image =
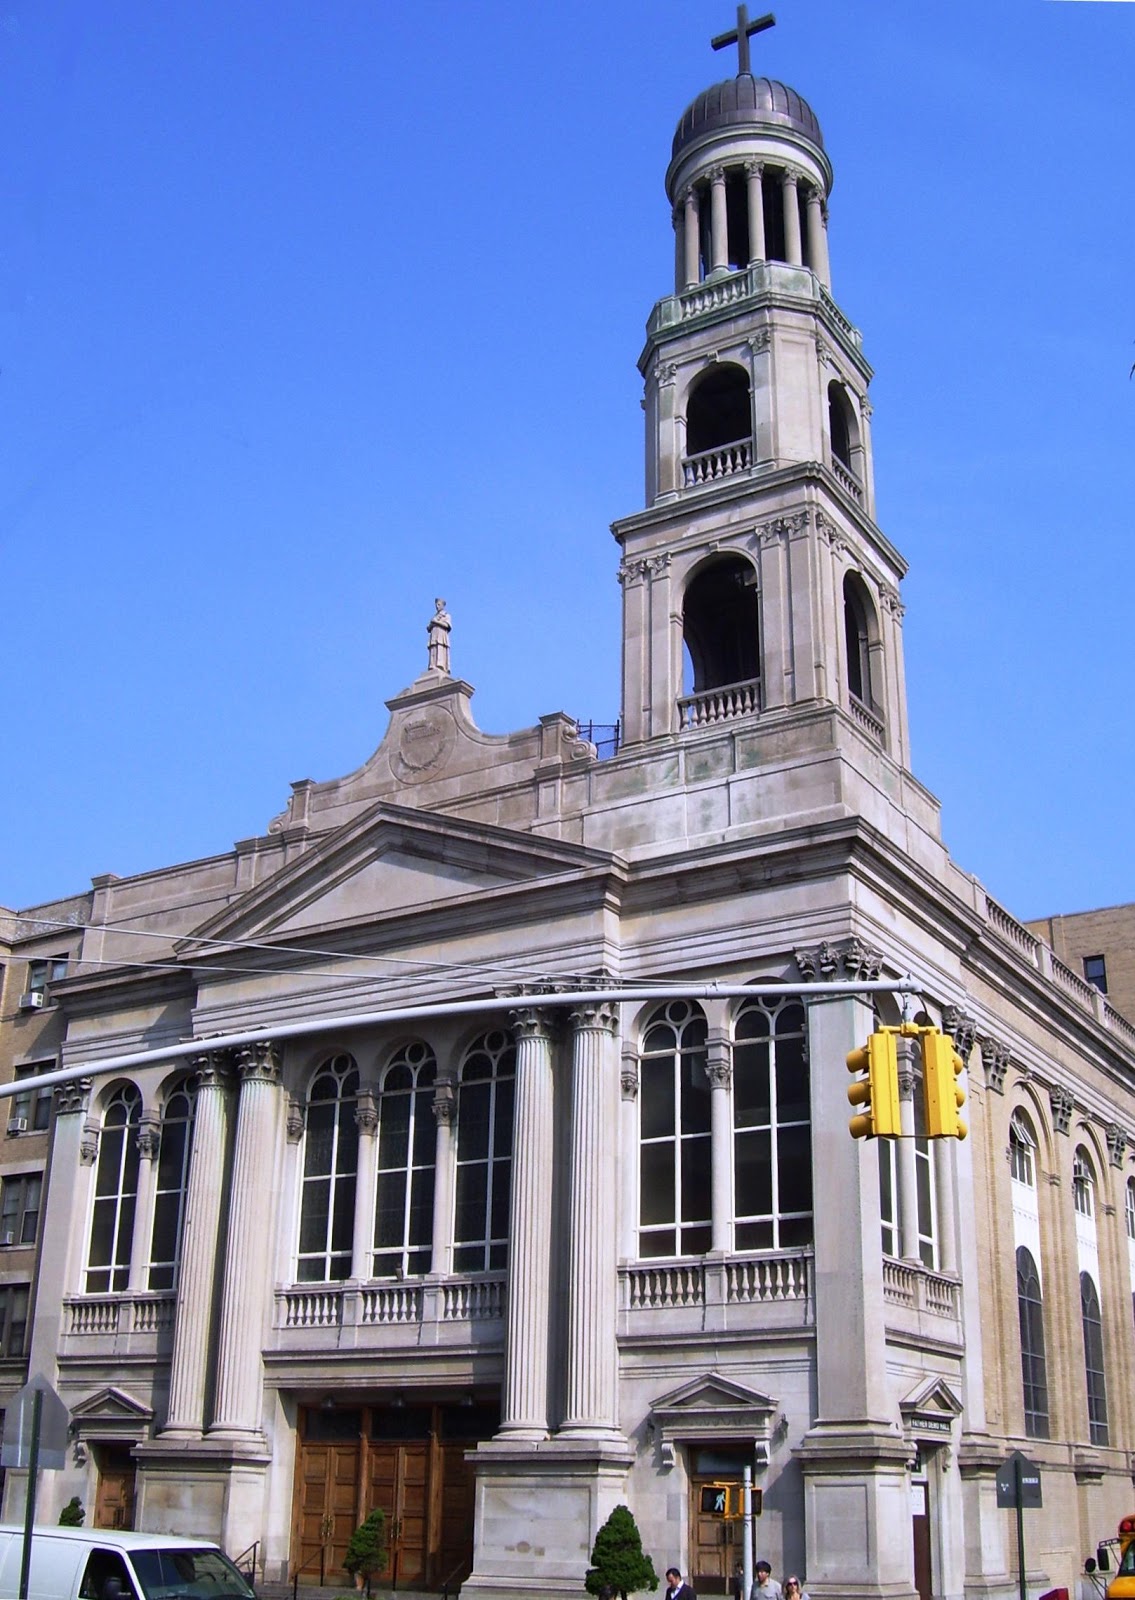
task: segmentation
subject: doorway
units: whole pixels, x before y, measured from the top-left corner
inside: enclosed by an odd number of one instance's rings
[[[108,1529],[131,1530],[134,1526],[136,1471],[131,1445],[109,1444],[94,1444],[93,1448],[98,1476],[97,1481],[93,1526]]]
[[[929,1496],[929,1488],[924,1461],[920,1454],[912,1473],[910,1489],[913,1543],[914,1583],[921,1600],[932,1600],[933,1591]]]
[[[743,1522],[740,1516],[744,1466],[752,1464],[752,1451],[744,1448],[690,1446],[690,1580],[695,1590],[706,1595],[726,1595],[738,1592],[743,1561]],[[761,1490],[752,1489],[754,1543],[756,1539],[756,1518],[760,1516]]]

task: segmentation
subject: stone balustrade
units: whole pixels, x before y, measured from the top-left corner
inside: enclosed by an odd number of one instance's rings
[[[174,1321],[175,1297],[172,1292],[72,1296],[63,1301],[63,1336],[65,1340],[115,1339],[120,1336],[143,1335],[155,1336],[171,1331]]]
[[[883,1286],[884,1300],[888,1305],[940,1317],[957,1319],[960,1313],[959,1286],[956,1280],[911,1263],[884,1257],[883,1266]]]
[[[761,711],[760,680],[753,679],[724,686],[681,698],[678,703],[682,729],[689,729],[711,725]]]
[[[857,503],[862,503],[863,493],[862,485],[852,472],[837,458],[833,456],[831,466],[833,474],[839,484]]]
[[[849,698],[850,710],[855,721],[877,742],[883,744],[885,728],[882,719],[853,694]]]
[[[684,488],[696,487],[730,477],[748,470],[753,463],[753,447],[751,437],[731,442],[684,458],[682,463]]]

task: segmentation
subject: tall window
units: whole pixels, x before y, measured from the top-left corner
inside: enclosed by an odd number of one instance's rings
[[[66,954],[61,954],[49,958],[33,960],[28,963],[26,996],[38,995],[42,1000],[49,984],[66,976],[68,961]]]
[[[1108,990],[1106,960],[1104,954],[1084,956],[1083,961],[1083,969],[1085,980],[1106,996]]]
[[[682,1000],[669,1002],[654,1013],[644,1034],[640,1070],[640,1202],[639,1253],[644,1257],[703,1254],[711,1248],[711,1093],[706,1067],[706,1021],[699,1007]]]
[[[42,1190],[42,1174],[32,1173],[4,1177],[0,1191],[0,1245],[30,1245],[36,1242]]]
[[[791,1248],[811,1243],[813,1237],[809,1075],[804,1007],[797,998],[789,997],[746,1002],[736,1023],[733,1054],[734,1171],[734,1245],[737,1250]]]
[[[1035,1152],[1036,1142],[1031,1128],[1021,1113],[1015,1112],[1010,1120],[1009,1139],[1010,1169],[1012,1178],[1029,1189],[1035,1188]]]
[[[461,1272],[503,1269],[507,1265],[510,1185],[514,1103],[515,1047],[510,1034],[496,1029],[472,1045],[461,1067],[458,1096],[458,1125],[456,1170],[454,1267]]]
[[[0,1287],[0,1356],[17,1357],[25,1354],[29,1301],[29,1286],[25,1284],[9,1284]]]
[[[900,1255],[900,1247],[898,1217],[898,1186],[897,1141],[888,1138],[877,1140],[879,1169],[882,1254],[895,1259]]]
[[[46,1131],[50,1124],[53,1089],[38,1089],[26,1088],[11,1098],[7,1129],[9,1135]],[[59,1062],[50,1058],[15,1068],[15,1080],[35,1078],[56,1068]]]
[[[1125,1192],[1125,1219],[1127,1236],[1130,1241],[1135,1241],[1135,1180],[1128,1180]]]
[[[312,1080],[307,1107],[297,1277],[300,1282],[341,1281],[351,1276],[355,1197],[357,1178],[358,1132],[355,1116],[360,1077],[351,1056],[341,1053],[324,1062]]]
[[[389,1065],[381,1082],[376,1213],[373,1272],[378,1277],[426,1274],[430,1271],[434,1196],[435,1126],[431,1103],[436,1076],[436,1060],[426,1044],[415,1042],[402,1047]]]
[[[126,1290],[128,1286],[139,1167],[137,1137],[142,1101],[140,1091],[132,1084],[122,1084],[106,1102],[99,1142],[86,1288],[88,1293]]]
[[[1101,1310],[1097,1290],[1089,1272],[1080,1272],[1081,1307],[1090,1440],[1093,1445],[1107,1446],[1109,1442]]]
[[[1049,1423],[1042,1295],[1038,1272],[1031,1253],[1022,1246],[1016,1250],[1017,1285],[1025,1427],[1027,1436],[1046,1439],[1049,1434]]]
[[[162,1114],[157,1170],[155,1205],[151,1241],[148,1285],[151,1290],[167,1290],[174,1287],[182,1235],[196,1096],[196,1081],[188,1078],[168,1095]]]
[[[1080,1215],[1090,1219],[1094,1216],[1094,1203],[1093,1199],[1094,1173],[1090,1159],[1081,1147],[1074,1156],[1072,1192],[1075,1210]]]
[[[871,638],[874,613],[870,598],[861,578],[857,574],[848,572],[845,576],[843,586],[844,618],[847,682],[850,693],[864,705],[873,707],[876,699],[872,682]]]

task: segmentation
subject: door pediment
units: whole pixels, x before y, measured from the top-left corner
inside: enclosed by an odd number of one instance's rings
[[[687,1441],[740,1440],[753,1445],[756,1467],[767,1466],[774,1422],[779,1410],[779,1401],[765,1393],[714,1372],[707,1372],[655,1400],[650,1411],[650,1425],[657,1435],[664,1464],[673,1465],[675,1460],[675,1444]]]

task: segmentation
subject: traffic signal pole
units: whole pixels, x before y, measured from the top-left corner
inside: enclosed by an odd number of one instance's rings
[[[918,1040],[912,1037],[900,1036],[897,1040],[898,1074],[901,1137],[898,1143],[897,1159],[900,1167],[899,1198],[900,1252],[902,1259],[916,1263],[920,1262],[918,1219],[915,1104],[914,1095],[916,1061],[918,1057]]]
[[[743,1546],[742,1557],[743,1591],[742,1600],[749,1600],[754,1580],[753,1565],[752,1468],[747,1465],[743,1468],[742,1510]]]

